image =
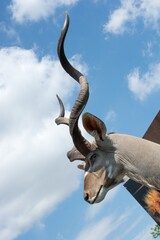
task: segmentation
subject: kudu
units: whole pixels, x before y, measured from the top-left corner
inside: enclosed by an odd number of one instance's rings
[[[133,136],[122,134],[107,134],[106,127],[104,123],[100,119],[89,113],[84,113],[82,117],[83,126],[87,132],[95,138],[95,140],[92,144],[83,137],[78,126],[78,120],[89,98],[89,88],[88,83],[84,75],[81,73],[70,64],[65,55],[64,48],[64,43],[69,24],[69,16],[66,14],[64,25],[58,42],[58,47],[57,49],[60,62],[65,71],[80,84],[80,92],[72,108],[69,119],[65,117],[65,109],[62,100],[57,96],[60,106],[60,116],[54,121],[58,124],[65,124],[69,126],[69,130],[74,144],[73,150],[69,151],[67,155],[70,161],[79,160],[84,162],[77,167],[84,170],[84,199],[91,204],[101,202],[108,191],[123,181],[124,176],[126,175],[130,178],[151,188],[160,190],[160,145],[144,139]]]

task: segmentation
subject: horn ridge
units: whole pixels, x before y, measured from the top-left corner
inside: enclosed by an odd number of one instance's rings
[[[85,139],[82,135],[80,130],[78,126],[78,121],[81,114],[87,103],[89,96],[89,89],[88,82],[84,75],[72,66],[66,57],[64,50],[64,43],[65,39],[69,26],[69,17],[67,13],[66,15],[64,25],[62,29],[58,43],[57,50],[59,58],[60,61],[62,66],[67,73],[80,84],[80,91],[78,96],[72,108],[69,120],[69,128],[71,137],[76,148],[82,155],[87,156],[90,151],[92,147],[91,143]]]

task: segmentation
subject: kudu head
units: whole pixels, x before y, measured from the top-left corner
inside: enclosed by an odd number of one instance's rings
[[[54,121],[58,124],[65,124],[69,126],[70,135],[71,135],[74,145],[73,149],[69,151],[67,155],[70,161],[78,160],[82,160],[84,162],[77,166],[84,171],[84,198],[87,202],[92,203],[97,203],[103,200],[107,192],[122,181],[124,175],[122,173],[122,166],[118,165],[115,161],[113,155],[113,148],[112,143],[106,132],[106,128],[104,123],[99,119],[93,115],[89,113],[84,113],[82,117],[83,125],[86,131],[94,137],[95,141],[91,143],[85,139],[82,135],[80,130],[78,126],[78,121],[81,114],[87,103],[89,96],[89,88],[88,83],[84,75],[81,73],[70,64],[65,55],[64,48],[64,42],[66,34],[68,29],[69,23],[69,16],[66,14],[65,22],[58,42],[58,47],[57,49],[60,62],[65,71],[74,79],[79,83],[80,87],[80,91],[78,96],[71,111],[69,119],[65,117],[65,109],[62,100],[57,96],[60,106],[60,116]]]

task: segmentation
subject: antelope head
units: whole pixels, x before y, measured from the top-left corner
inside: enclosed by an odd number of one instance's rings
[[[110,138],[107,134],[106,126],[100,119],[89,113],[84,113],[82,117],[83,126],[88,133],[94,137],[95,141],[91,143],[85,139],[82,135],[80,130],[78,126],[78,121],[81,114],[87,103],[89,96],[89,88],[88,83],[84,75],[81,73],[70,64],[65,55],[64,48],[64,41],[68,30],[69,22],[69,17],[67,14],[66,16],[64,24],[58,43],[58,47],[57,50],[60,62],[65,71],[75,80],[79,83],[80,87],[80,91],[78,96],[72,108],[69,119],[65,117],[65,109],[62,100],[57,96],[60,106],[60,116],[54,121],[58,124],[65,124],[69,126],[70,135],[71,135],[74,145],[73,149],[69,151],[67,155],[70,161],[78,160],[82,160],[84,162],[77,166],[84,171],[84,199],[88,202],[92,204],[97,203],[103,200],[107,192],[112,188],[121,182],[122,182],[124,175],[123,167],[115,161],[114,154],[114,147]]]

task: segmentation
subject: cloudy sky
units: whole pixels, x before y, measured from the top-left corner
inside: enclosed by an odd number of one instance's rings
[[[59,63],[56,50],[57,43],[64,19],[64,12],[68,12],[70,16],[70,27],[66,42],[66,52],[68,57],[78,69],[87,75],[90,86],[90,97],[86,110],[100,117],[106,124],[108,132],[117,132],[130,134],[142,137],[153,119],[159,110],[160,78],[160,1],[156,0],[101,0],[26,0],[8,0],[0,2],[0,160],[0,240],[7,240],[15,239],[20,240],[98,240],[125,240],[151,239],[150,229],[155,223],[138,204],[122,185],[109,192],[104,201],[96,205],[89,206],[83,199],[83,172],[76,167],[77,163],[70,163],[66,156],[66,152],[71,149],[72,145],[67,126],[56,126],[54,120],[58,114],[59,108],[55,95],[59,93],[65,104],[68,114],[79,91],[76,83],[64,72]]]

